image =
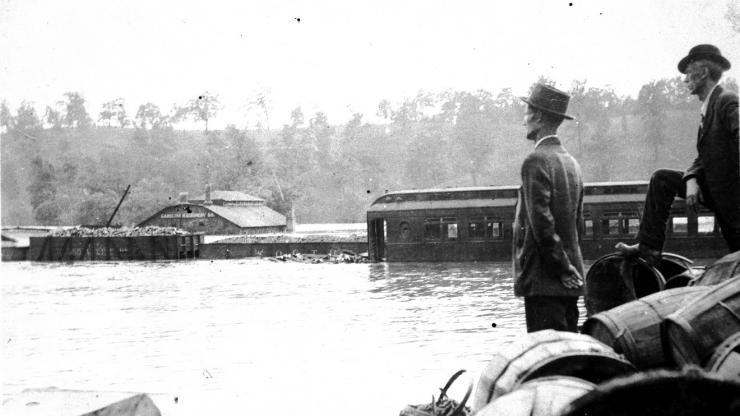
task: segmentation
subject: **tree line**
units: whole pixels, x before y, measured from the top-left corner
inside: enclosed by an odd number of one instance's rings
[[[174,202],[183,190],[193,196],[202,193],[206,183],[216,190],[237,190],[265,199],[270,207],[284,214],[294,210],[297,222],[363,222],[368,204],[389,190],[459,186],[504,185],[520,184],[519,169],[522,160],[533,147],[524,138],[524,104],[508,89],[498,90],[423,92],[397,103],[381,100],[375,114],[384,121],[370,124],[358,112],[345,124],[334,124],[323,111],[306,116],[299,106],[291,112],[290,121],[277,130],[270,127],[269,95],[261,94],[249,101],[265,121],[247,129],[232,125],[220,130],[209,129],[208,123],[223,109],[216,95],[204,93],[166,113],[153,103],[141,104],[133,117],[126,113],[124,99],[118,98],[104,103],[94,121],[81,94],[71,91],[40,115],[30,103],[24,102],[13,112],[4,101],[0,107],[2,178],[2,221],[3,225],[30,224],[48,225],[105,224],[128,184],[132,188],[113,222],[132,226]],[[571,102],[569,111],[577,120],[562,124],[559,134],[565,145],[581,164],[585,181],[646,180],[657,167],[685,169],[694,157],[700,102],[689,95],[680,77],[652,81],[642,86],[637,97],[619,96],[610,87],[593,87],[580,80],[570,85]],[[175,127],[186,118],[202,124],[203,131],[182,131]],[[722,84],[737,91],[737,81],[728,78]],[[553,83],[542,77],[539,82]]]

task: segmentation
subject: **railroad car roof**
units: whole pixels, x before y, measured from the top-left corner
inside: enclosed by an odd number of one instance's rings
[[[512,198],[511,191],[519,190],[519,186],[482,186],[478,187],[437,188],[391,191],[376,199],[371,205],[371,209],[375,211],[378,205],[411,201],[425,202],[432,201],[467,201],[459,207],[467,206],[473,201],[478,199],[488,201],[503,198]],[[638,188],[647,187],[648,181],[619,181],[617,182],[596,182],[584,184],[586,196],[593,195],[597,197],[591,201],[607,201],[616,199],[610,197],[606,199],[606,195],[639,195],[639,199],[644,199],[644,190]],[[621,201],[631,201],[633,197],[616,198]],[[625,194],[624,188],[628,188]]]
[[[424,201],[412,200],[406,200],[375,203],[368,209],[368,213],[375,212],[403,211],[426,210],[453,209],[475,208],[498,207],[511,207],[516,206],[517,198],[499,198],[493,199],[489,198],[485,199],[464,199],[442,200],[428,200]]]

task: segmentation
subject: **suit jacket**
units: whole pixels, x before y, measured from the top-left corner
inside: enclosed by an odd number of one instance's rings
[[[514,291],[516,296],[567,296],[576,297],[582,295],[582,289],[568,289],[560,281],[561,274],[567,273],[571,264],[583,275],[583,263],[579,242],[582,225],[583,199],[584,190],[580,166],[577,162],[564,148],[557,137],[551,137],[543,140],[525,160],[521,168],[522,184],[519,194],[514,227]]]
[[[738,130],[738,95],[732,92],[724,90],[721,86],[717,86],[710,97],[703,123],[699,130],[697,141],[697,147],[698,155],[691,166],[684,174],[684,181],[695,176],[702,188],[702,192],[709,192],[715,210],[726,212],[738,211],[740,207],[740,153]]]

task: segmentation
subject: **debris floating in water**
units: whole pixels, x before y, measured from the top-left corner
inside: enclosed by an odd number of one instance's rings
[[[367,253],[362,253],[358,254],[348,250],[333,250],[328,254],[305,254],[299,253],[285,254],[269,258],[272,261],[293,262],[310,263],[314,264],[321,263],[332,263],[336,264],[341,263],[365,263],[369,262]]]

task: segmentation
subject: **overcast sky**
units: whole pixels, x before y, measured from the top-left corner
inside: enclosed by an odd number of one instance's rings
[[[256,115],[247,116],[247,102],[260,91],[268,92],[273,106],[271,122],[273,128],[288,120],[291,109],[301,105],[307,118],[317,111],[325,111],[331,123],[343,123],[356,111],[373,118],[379,101],[386,98],[395,104],[421,90],[437,92],[447,89],[474,91],[482,88],[495,92],[508,86],[521,96],[541,74],[555,80],[559,86],[567,90],[573,81],[586,79],[591,86],[611,86],[621,95],[636,95],[641,85],[651,80],[677,76],[676,63],[697,43],[715,43],[735,66],[740,66],[740,34],[734,32],[725,16],[729,0],[618,0],[558,1],[554,0],[496,1],[380,0],[364,1],[328,0],[306,1],[172,1],[128,0],[120,2],[85,0],[0,0],[0,96],[15,110],[22,100],[32,101],[42,115],[44,107],[62,99],[64,91],[79,91],[86,99],[88,112],[97,120],[102,102],[123,96],[132,117],[140,104],[151,101],[168,112],[174,103],[183,103],[205,91],[217,94],[225,107],[213,126],[254,124]],[[726,75],[738,78],[736,67]]]

